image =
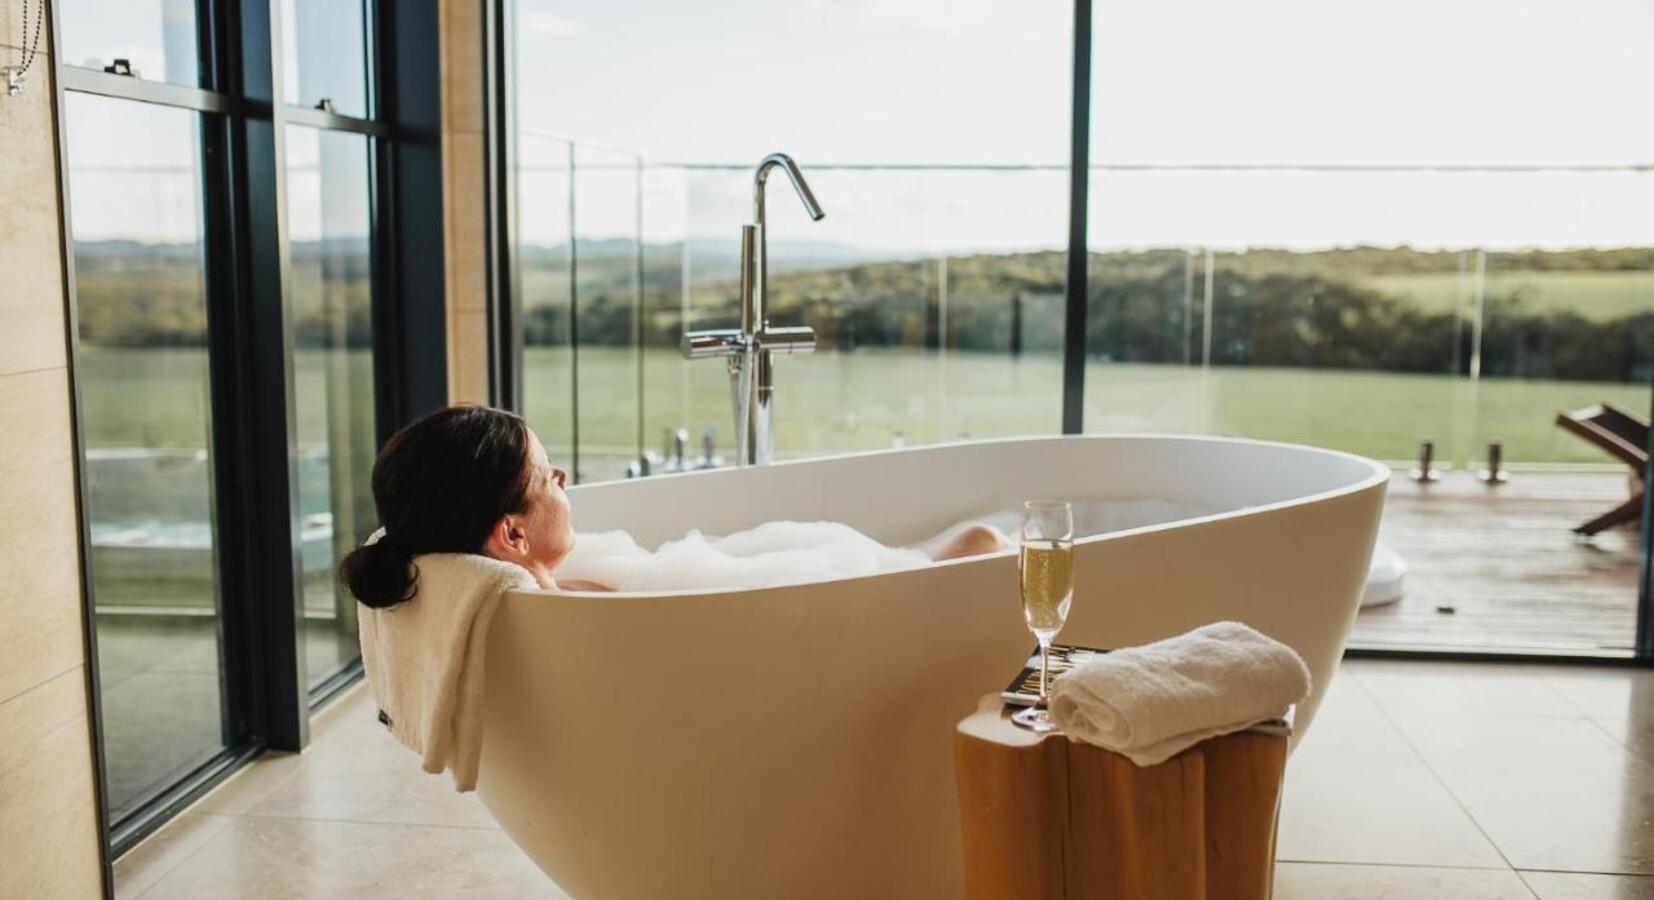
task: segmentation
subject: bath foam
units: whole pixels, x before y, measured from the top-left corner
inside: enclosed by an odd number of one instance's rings
[[[686,590],[718,588],[747,588],[822,581],[917,567],[931,563],[929,555],[920,550],[887,547],[843,523],[779,521],[722,537],[708,537],[696,529],[681,539],[664,543],[652,553],[623,531],[577,535],[575,548],[555,572],[558,579],[595,581],[623,591]]]
[[[1022,523],[1020,506],[975,516],[954,523],[914,548],[891,548],[844,523],[776,521],[725,536],[707,536],[697,529],[652,551],[640,545],[624,530],[579,534],[574,549],[554,573],[560,580],[597,582],[622,591],[652,591],[763,587],[814,582],[914,568],[932,563],[934,552],[967,526],[984,523],[1015,539]],[[1149,499],[1074,502],[1076,536],[1083,537],[1208,515],[1219,510],[1189,503]]]

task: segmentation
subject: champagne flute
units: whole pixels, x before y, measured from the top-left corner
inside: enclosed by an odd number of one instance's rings
[[[1041,672],[1038,705],[1013,714],[1013,722],[1036,732],[1048,732],[1058,728],[1050,718],[1048,710],[1049,668],[1052,641],[1065,624],[1073,593],[1073,522],[1071,504],[1063,501],[1030,501],[1025,504],[1019,564],[1021,599],[1027,625],[1037,639],[1041,652]]]

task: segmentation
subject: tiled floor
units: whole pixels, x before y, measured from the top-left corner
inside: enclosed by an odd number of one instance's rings
[[[1346,663],[1313,730],[1289,766],[1280,833],[1276,900],[1654,900],[1654,671],[1571,667],[1362,661]],[[358,688],[316,722],[314,746],[301,756],[278,755],[257,762],[115,865],[120,898],[555,898],[564,896],[498,831],[473,795],[455,795],[443,778],[430,777],[373,722],[366,696]]]

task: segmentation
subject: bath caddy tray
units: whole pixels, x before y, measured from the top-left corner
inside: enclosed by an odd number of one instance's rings
[[[1041,659],[1037,644],[1021,671],[1000,695],[1005,703],[1013,706],[1030,707],[1037,705],[1038,701]],[[1053,644],[1051,651],[1051,675],[1053,679],[1068,670],[1108,650]]]

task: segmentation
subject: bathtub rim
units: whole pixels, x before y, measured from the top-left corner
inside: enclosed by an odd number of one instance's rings
[[[1227,436],[1145,432],[1037,435],[956,440],[916,446],[853,451],[768,463],[767,468],[801,466],[815,463],[1000,444],[1059,442],[1076,439],[1129,439],[1278,448],[1340,458],[1370,470],[1367,475],[1344,485],[1297,497],[1078,538],[1076,548],[1106,541],[1119,540],[1176,528],[1188,527],[1322,502],[1387,485],[1393,473],[1389,465],[1358,454],[1306,444]],[[1018,551],[1015,547],[1006,550],[936,562],[924,566],[798,582],[788,582],[758,586],[636,591],[590,591],[523,589],[512,593],[552,597],[630,599],[639,600],[717,595],[739,595],[805,585],[832,584],[883,578],[924,568],[964,565],[1016,555]],[[572,490],[691,477],[735,469],[722,469],[667,473],[634,482],[614,481],[575,486]]]

